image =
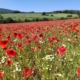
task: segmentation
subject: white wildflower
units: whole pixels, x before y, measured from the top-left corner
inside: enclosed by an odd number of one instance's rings
[[[71,41],[70,37],[69,39],[68,37],[68,41]]]
[[[13,72],[17,72],[21,71],[21,66],[20,68],[19,62],[16,62],[15,64],[14,62],[15,70],[13,70]]]
[[[70,59],[70,61],[73,61],[73,59]]]
[[[54,59],[54,55],[48,55],[46,56],[42,59],[52,61]]]
[[[58,73],[56,75],[60,77],[63,77],[63,75]]]
[[[65,43],[64,45],[63,43],[62,46],[66,47]]]
[[[59,73],[57,73],[52,75],[56,76],[63,77],[63,75]]]
[[[8,57],[4,56],[3,56],[1,60],[1,63],[4,63],[6,58]]]
[[[14,39],[16,40],[12,40],[15,42],[19,39]]]

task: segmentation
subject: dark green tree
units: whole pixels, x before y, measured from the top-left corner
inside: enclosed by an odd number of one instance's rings
[[[17,10],[12,13],[21,13],[21,12]]]
[[[46,15],[46,12],[43,12],[42,15]]]

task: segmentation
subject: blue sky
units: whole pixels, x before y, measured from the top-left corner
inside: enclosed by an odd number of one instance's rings
[[[0,0],[0,8],[3,8],[15,10],[26,11],[26,12],[31,11],[40,12],[44,12],[45,10],[45,12],[49,11],[62,10],[66,10],[67,9],[72,10],[70,9],[76,10],[80,10],[80,0]]]

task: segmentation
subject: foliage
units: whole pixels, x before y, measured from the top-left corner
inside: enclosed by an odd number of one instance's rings
[[[16,10],[12,13],[20,13],[20,11]]]
[[[74,18],[78,18],[78,16],[73,14],[65,14],[61,13],[60,15],[60,13],[56,14],[52,14],[48,13],[50,14],[46,13],[45,15],[41,15],[41,13],[19,13],[21,14],[17,13],[19,14],[15,13],[16,14],[12,13],[13,14],[10,13],[8,14],[1,14],[1,17],[4,19],[0,19],[0,23],[12,23],[15,22],[13,23],[22,22],[29,22],[42,21],[55,20],[59,20],[60,18],[60,20]],[[7,22],[6,18],[11,18],[12,20],[12,22],[10,20],[8,21]],[[72,15],[72,17],[67,17],[67,15]],[[4,17],[3,18],[3,16],[4,16]],[[9,21],[10,21],[11,22],[9,22]]]
[[[0,15],[0,19],[3,19],[3,16]]]
[[[43,12],[42,15],[46,15],[46,12]]]
[[[6,22],[9,23],[14,23],[14,20],[13,19],[9,17],[10,18],[6,18]]]
[[[0,23],[4,23],[5,22],[3,16],[0,15]]]
[[[72,15],[67,15],[67,17],[72,17]]]
[[[30,20],[29,19],[25,19],[24,22],[30,22]]]
[[[51,14],[52,18],[54,15]]]
[[[80,13],[80,11],[78,10],[63,10],[61,11],[60,9],[59,11],[55,11],[52,13],[66,13],[75,14]]]
[[[80,17],[80,12],[76,14],[78,15],[79,19]]]
[[[68,18],[61,17],[60,20],[63,20]]]

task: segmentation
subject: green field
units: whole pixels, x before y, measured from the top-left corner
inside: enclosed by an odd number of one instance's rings
[[[68,14],[69,15],[72,15],[72,18],[78,17],[78,15],[76,14],[72,14],[60,13],[55,14],[57,13],[53,14],[42,15],[41,13],[18,13],[16,14],[10,13],[8,14],[0,14],[5,18],[6,18],[10,17],[15,20],[21,19],[22,20],[27,19],[25,18],[32,20],[30,19],[36,18],[40,18],[40,19],[44,18],[53,19],[58,19],[62,17],[66,18]],[[54,16],[51,16],[52,15]]]

